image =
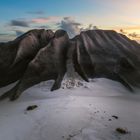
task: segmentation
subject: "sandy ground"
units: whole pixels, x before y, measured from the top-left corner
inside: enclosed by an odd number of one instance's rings
[[[140,93],[138,89],[135,93],[131,93],[124,88],[120,83],[106,79],[95,79],[88,83],[82,82],[82,86],[69,89],[65,88],[65,84],[61,89],[50,93],[50,87],[54,81],[44,82],[29,89],[25,91],[21,97],[15,102],[10,102],[7,100],[0,102],[0,140],[140,140]],[[122,128],[129,132],[126,134],[121,134],[115,130],[118,128]],[[27,111],[26,108],[31,105],[37,105],[38,107],[31,111]],[[0,93],[1,93],[9,88],[7,87],[0,89]],[[117,119],[113,117],[113,115],[117,116]]]

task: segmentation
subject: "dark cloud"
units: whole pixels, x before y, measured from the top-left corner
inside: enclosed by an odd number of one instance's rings
[[[120,29],[120,33],[127,35],[128,33],[122,29]]]
[[[28,21],[20,20],[11,20],[9,25],[12,26],[16,26],[25,27],[29,27],[29,22]]]
[[[6,36],[10,34],[4,33],[0,33],[0,36]]]
[[[69,18],[71,17],[65,17],[62,19],[67,20],[71,19]]]
[[[24,32],[20,30],[15,30],[16,35],[17,37],[22,35],[23,33],[24,35]]]
[[[39,15],[44,15],[45,13],[46,12],[39,10],[41,11],[31,11],[27,12],[28,14]]]
[[[131,33],[127,35],[130,37],[137,38],[140,38],[140,35],[134,32],[135,33]]]
[[[120,33],[126,35],[131,38],[135,39],[139,39],[140,38],[140,34],[133,32],[134,33],[129,33],[125,31],[122,29],[120,29]]]
[[[59,27],[65,30],[65,32],[66,30],[68,34],[70,38],[71,38],[80,33],[80,28],[78,27],[82,25],[81,24],[75,21],[70,17],[64,17],[62,21],[61,22],[60,24],[59,22]]]
[[[0,42],[7,42],[12,40],[17,37],[14,35],[16,34],[6,33],[0,33]]]
[[[47,24],[46,26],[44,25],[40,26],[36,26],[36,28],[43,29],[44,29],[48,28]]]
[[[52,29],[52,27],[48,25],[43,25],[41,26],[35,26],[35,28],[42,29]]]
[[[25,33],[26,32],[24,32],[20,30],[13,30],[8,33],[0,33],[0,42],[5,42],[10,41],[20,36]]]

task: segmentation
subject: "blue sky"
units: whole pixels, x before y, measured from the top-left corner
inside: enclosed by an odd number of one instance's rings
[[[28,17],[27,12],[34,11],[45,11],[43,12],[47,15],[45,16],[70,16],[74,15],[77,16],[84,12],[85,13],[87,13],[89,9],[95,8],[97,7],[93,5],[91,6],[84,0],[70,0],[72,1],[64,0],[42,0],[38,1],[32,0],[18,0],[20,1],[14,0],[1,0],[0,5],[0,13],[4,13],[5,14],[1,14],[2,19],[5,20],[12,19],[10,18]]]
[[[131,33],[135,32],[140,35],[140,10],[139,6],[140,4],[140,0],[38,0],[40,1],[34,0],[1,0],[0,3],[0,41],[14,39],[20,31],[22,33],[34,28],[51,28],[54,30],[63,26],[57,26],[64,21],[70,26],[75,29],[80,28],[87,28],[92,25],[96,26],[100,27],[98,28],[119,30],[123,28],[127,32]],[[64,20],[65,17],[69,17],[69,18]],[[76,25],[76,27],[73,26]]]

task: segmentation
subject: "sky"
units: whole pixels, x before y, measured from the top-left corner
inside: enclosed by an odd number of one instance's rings
[[[68,31],[70,37],[72,37],[79,33],[80,31],[90,29],[95,29],[95,27],[102,29],[112,29],[127,35],[128,36],[133,39],[140,40],[140,0],[37,0],[1,0],[0,3],[0,42],[4,41],[8,41],[13,39],[27,31],[35,28],[40,29],[40,28],[56,30],[60,28],[64,29],[64,30]]]

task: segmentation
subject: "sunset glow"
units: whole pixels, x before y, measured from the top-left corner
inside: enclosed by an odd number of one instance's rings
[[[73,0],[69,1],[63,0],[59,1],[55,0],[51,0],[47,1],[43,0],[36,2],[34,0],[26,1],[22,0],[18,1],[14,0],[10,1],[11,0],[2,0],[0,6],[1,19],[0,20],[0,41],[5,41],[13,39],[17,36],[17,31],[24,32],[34,28],[43,28],[47,29],[50,28],[54,30],[60,28],[60,24],[66,16],[72,19],[72,21],[79,24],[81,28],[88,28],[89,25],[96,26],[102,29],[112,29],[118,31],[123,30],[127,34],[134,34],[137,36],[132,38],[140,41],[140,10],[139,6],[140,4],[140,0],[116,0],[118,1],[110,0]]]

